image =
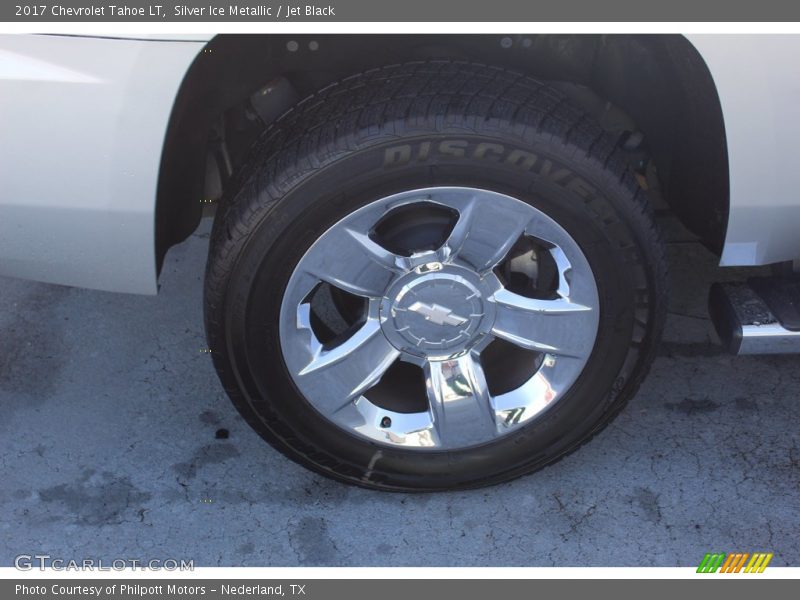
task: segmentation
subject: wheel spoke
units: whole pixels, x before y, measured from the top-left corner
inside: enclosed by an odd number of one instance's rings
[[[492,332],[495,336],[530,350],[579,358],[588,356],[592,349],[592,343],[595,337],[597,314],[592,308],[561,298],[550,300],[532,299],[501,289],[493,295],[496,306],[496,317]]]
[[[443,202],[458,210],[460,216],[442,249],[441,253],[445,259],[452,257],[482,273],[491,269],[501,262],[525,229],[531,218],[530,212],[518,201],[495,195],[490,200],[482,199],[479,191],[471,198],[465,201],[461,196],[449,203],[446,197]]]
[[[459,358],[450,360],[428,362],[425,367],[426,387],[436,433],[441,447],[462,447],[485,441],[495,436],[497,432],[487,384],[478,360],[470,353]]]
[[[547,357],[535,375],[519,388],[494,397],[492,402],[497,421],[502,429],[512,429],[536,416],[545,410],[558,399],[573,377],[580,371],[581,362],[567,358],[567,365],[562,358]]]
[[[303,267],[305,271],[314,277],[352,294],[373,298],[381,296],[395,274],[403,271],[403,258],[396,255],[377,244],[366,234],[355,229],[343,226],[330,229],[309,251],[304,260]]]
[[[376,384],[382,375],[397,358],[400,354],[388,341],[381,331],[377,320],[369,319],[366,323],[344,342],[334,348],[326,349],[318,343],[311,345],[311,359],[297,375],[304,386],[317,390],[317,397],[325,398],[324,406],[317,405],[324,412],[335,412]]]

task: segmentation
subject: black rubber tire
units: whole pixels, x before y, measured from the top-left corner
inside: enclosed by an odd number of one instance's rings
[[[388,66],[342,80],[305,99],[263,133],[215,220],[206,275],[205,321],[214,363],[227,393],[249,424],[269,443],[290,458],[326,476],[357,485],[395,491],[461,489],[498,483],[537,470],[575,449],[606,425],[635,393],[651,363],[664,320],[666,301],[666,264],[664,248],[647,203],[614,140],[556,90],[528,76],[493,67],[468,63],[437,61]],[[559,222],[580,245],[595,274],[601,304],[598,336],[591,358],[575,384],[555,406],[514,433],[482,446],[451,452],[413,452],[384,447],[340,430],[317,413],[295,388],[283,362],[278,335],[278,315],[283,289],[294,267],[309,245],[332,224],[367,202],[399,191],[438,185],[455,185],[491,189],[529,202]]]

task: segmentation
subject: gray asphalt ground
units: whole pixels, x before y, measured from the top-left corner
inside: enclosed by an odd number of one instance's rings
[[[589,445],[548,469],[505,485],[473,492],[431,495],[393,495],[348,487],[307,472],[267,446],[249,429],[226,399],[206,353],[201,312],[202,281],[209,223],[168,255],[158,297],[129,296],[0,278],[0,563],[10,567],[16,555],[42,553],[66,559],[194,559],[196,566],[607,566],[694,566],[706,552],[774,551],[773,565],[800,565],[800,372],[797,357],[730,357],[714,344],[704,305],[708,280],[743,277],[742,271],[720,273],[713,258],[667,217],[673,291],[665,342],[645,386],[621,416]],[[214,437],[223,427],[231,432],[227,440]]]

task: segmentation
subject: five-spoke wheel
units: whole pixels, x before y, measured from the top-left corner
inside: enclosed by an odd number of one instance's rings
[[[421,449],[459,449],[507,434],[555,404],[580,374],[593,348],[598,322],[598,296],[591,269],[576,242],[551,218],[530,205],[503,194],[474,188],[440,187],[407,191],[374,201],[336,223],[316,240],[298,263],[285,291],[281,313],[281,349],[296,386],[319,412],[342,428],[385,444]],[[419,386],[397,386],[397,380],[417,377]],[[497,364],[516,365],[514,374]]]
[[[481,65],[437,61],[384,67],[345,79],[300,103],[263,133],[216,219],[210,248],[205,291],[206,323],[214,363],[229,396],[250,425],[284,455],[320,473],[350,483],[385,490],[437,490],[470,488],[508,480],[552,463],[589,439],[614,417],[638,387],[652,359],[665,312],[665,256],[642,192],[611,137],[559,92],[529,77]]]

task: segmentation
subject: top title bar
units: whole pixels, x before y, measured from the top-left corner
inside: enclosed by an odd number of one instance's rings
[[[315,3],[280,0],[173,0],[101,2],[89,0],[62,0],[54,2],[23,2],[0,3],[0,22],[82,22],[93,23],[134,22],[387,22],[777,22],[800,21],[800,4],[781,0],[761,0],[757,2],[738,0],[392,0],[337,0]]]

